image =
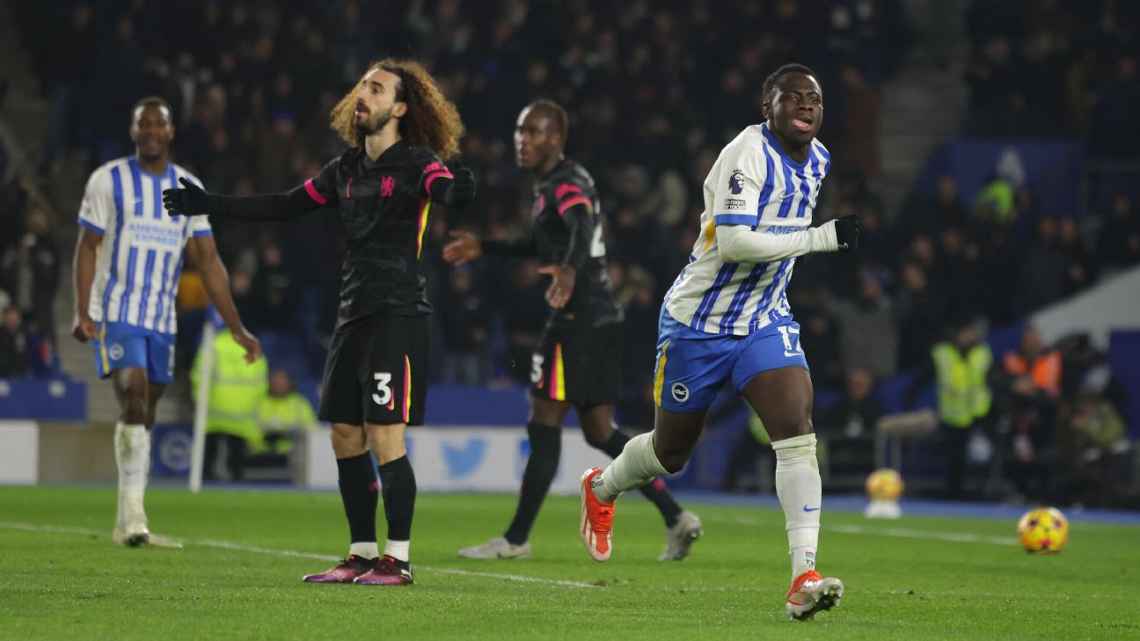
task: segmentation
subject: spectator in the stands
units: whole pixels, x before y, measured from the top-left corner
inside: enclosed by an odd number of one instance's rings
[[[1017,311],[1022,315],[1026,315],[1060,299],[1065,295],[1069,275],[1065,258],[1059,247],[1059,226],[1055,217],[1045,216],[1038,222],[1036,238],[1022,258],[1016,306]]]
[[[878,177],[881,161],[879,149],[880,134],[879,127],[880,97],[878,88],[868,83],[859,67],[854,64],[841,65],[840,76],[846,99],[844,113],[844,134],[842,149],[850,168],[857,168],[859,172],[870,178]]]
[[[935,195],[926,202],[914,216],[909,216],[898,221],[898,231],[910,237],[919,232],[934,236],[945,227],[968,228],[970,221],[960,196],[957,180],[951,175],[940,175],[937,180]]]
[[[1140,264],[1140,217],[1135,212],[1131,198],[1126,193],[1118,193],[1113,196],[1111,212],[1101,227],[1097,247],[1098,258],[1105,269],[1114,271]]]
[[[295,389],[292,379],[284,369],[275,369],[270,373],[268,393],[259,402],[255,411],[256,422],[263,438],[263,446],[252,454],[268,453],[276,455],[288,455],[293,445],[303,432],[318,429],[318,422],[311,403]]]
[[[1059,440],[1059,464],[1065,469],[1069,487],[1065,488],[1065,499],[1092,506],[1117,504],[1127,493],[1127,484],[1132,475],[1130,458],[1133,452],[1133,445],[1128,437],[1124,420],[1111,402],[1093,390],[1085,389],[1077,396],[1070,415],[1062,422]]]
[[[838,401],[816,412],[817,416],[815,423],[817,430],[828,437],[854,439],[869,439],[873,437],[876,424],[883,414],[882,406],[872,394],[874,390],[874,378],[871,372],[865,369],[855,369],[847,373],[843,393]]]
[[[1124,160],[1136,158],[1136,140],[1140,139],[1140,125],[1135,116],[1137,108],[1140,104],[1140,79],[1137,75],[1137,58],[1134,52],[1115,56],[1115,68],[1111,76],[1096,93],[1096,104],[1093,109],[1094,117],[1090,120],[1089,147],[1094,155]]]
[[[945,299],[932,293],[926,273],[918,263],[913,261],[905,261],[900,270],[901,288],[895,299],[895,311],[899,333],[899,370],[909,370],[923,366],[929,358],[929,349],[942,334],[942,326],[946,309],[942,303]]]
[[[816,431],[826,442],[828,468],[830,475],[844,475],[861,478],[872,471],[874,464],[874,439],[876,426],[883,413],[882,404],[873,396],[874,378],[870,371],[863,369],[855,369],[847,373],[842,396],[833,405],[817,410],[814,422]]]
[[[987,225],[1002,226],[1012,225],[1018,214],[1016,203],[1016,188],[1007,178],[996,173],[990,176],[975,198],[974,205],[974,215],[978,221]]]
[[[443,362],[445,381],[467,385],[484,385],[489,378],[488,360],[486,350],[489,337],[488,304],[474,282],[474,272],[469,266],[451,270],[447,298],[448,304],[440,309],[440,313],[443,326],[443,340],[446,351]]]
[[[293,280],[286,266],[281,247],[273,239],[268,239],[262,244],[259,264],[250,287],[249,313],[250,327],[257,329],[282,331],[291,328],[297,311]]]
[[[624,381],[621,399],[628,402],[619,403],[622,424],[637,429],[649,429],[653,423],[652,380],[656,349],[656,337],[654,332],[645,330],[655,326],[660,308],[660,302],[656,297],[654,278],[644,270],[635,266],[627,271],[618,298],[625,309],[625,337],[623,344],[622,376]]]
[[[949,307],[955,309],[956,313],[964,315],[975,315],[983,312],[982,305],[985,299],[979,295],[979,283],[982,279],[981,252],[978,244],[969,237],[961,227],[947,227],[942,230],[937,239],[939,247],[939,255],[936,269],[931,275],[935,283],[934,288]]]
[[[244,478],[245,459],[248,452],[263,449],[263,438],[257,422],[256,411],[261,400],[267,392],[268,366],[264,357],[260,357],[252,363],[246,363],[244,351],[221,321],[220,316],[211,308],[209,312],[209,320],[217,330],[212,344],[203,343],[199,348],[190,374],[193,393],[198,393],[200,377],[206,374],[210,375],[207,398],[196,398],[195,402],[208,404],[203,478],[214,479],[219,455],[219,448],[223,443],[226,450],[226,467],[231,481],[240,481]],[[212,368],[204,373],[204,356],[208,349],[212,351],[213,361]]]
[[[10,305],[2,311],[2,318],[3,322],[0,326],[0,379],[21,377],[26,373],[28,366],[28,337],[22,322],[22,316],[18,308]]]
[[[1062,358],[1059,351],[1047,348],[1038,329],[1031,324],[1023,333],[1019,350],[1004,354],[1002,364],[1002,386],[1008,394],[1008,410],[1011,426],[1007,474],[1022,497],[1028,497],[1040,500],[1046,498],[1049,470],[1056,439],[1055,431],[1062,380]]]
[[[542,329],[548,314],[548,307],[544,298],[545,284],[537,271],[538,265],[537,260],[520,260],[510,273],[512,284],[512,302],[507,309],[504,323],[508,341],[507,364],[510,373],[519,383],[530,384],[533,352],[538,343]]]
[[[867,369],[877,378],[889,377],[895,373],[898,360],[898,333],[892,305],[878,277],[866,269],[860,274],[858,297],[853,301],[839,301],[834,304],[834,313],[840,336],[841,360],[845,370]]]
[[[27,215],[25,233],[5,249],[0,257],[0,287],[6,290],[12,298],[13,303],[29,321],[33,331],[47,340],[51,340],[55,332],[54,303],[59,283],[60,269],[60,259],[58,249],[50,233],[48,215],[43,209],[33,208]]]
[[[1070,218],[1065,218],[1060,221],[1058,236],[1058,249],[1064,257],[1066,278],[1065,287],[1065,294],[1070,295],[1086,288],[1094,281],[1098,270],[1093,257],[1074,219]]]
[[[809,355],[813,378],[819,385],[837,387],[843,383],[843,366],[840,355],[839,331],[835,319],[829,311],[829,295],[825,287],[818,287],[802,287],[792,291],[794,299],[792,305],[801,324],[801,344],[805,353]]]
[[[969,451],[971,440],[988,440],[983,433],[992,408],[991,372],[993,364],[993,355],[987,344],[982,341],[982,332],[976,319],[968,317],[956,317],[948,326],[948,339],[933,346],[930,364],[916,379],[908,393],[908,405],[912,405],[920,389],[933,380],[936,388],[943,457],[946,461],[945,494],[948,498],[959,499],[965,495],[963,483],[967,465],[970,461]]]

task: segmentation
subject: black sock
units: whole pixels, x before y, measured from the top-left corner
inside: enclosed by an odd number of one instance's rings
[[[517,508],[513,520],[504,536],[511,544],[520,545],[526,542],[543,501],[557,472],[560,457],[561,443],[561,429],[530,422],[527,426],[530,448],[530,454],[524,471]]]
[[[378,467],[382,489],[384,508],[388,526],[387,540],[398,541],[409,541],[413,517],[416,492],[416,483],[413,469],[406,455]]]
[[[378,502],[378,495],[376,481],[370,456],[367,452],[354,457],[337,459],[338,481],[346,516],[350,527],[350,543],[365,542],[372,543],[376,542],[376,513]]]
[[[655,504],[664,519],[666,526],[671,527],[676,524],[682,509],[669,492],[662,478],[657,478],[640,488],[640,492],[649,500]],[[606,443],[599,448],[612,458],[616,458],[621,453],[630,438],[616,428],[611,434]]]

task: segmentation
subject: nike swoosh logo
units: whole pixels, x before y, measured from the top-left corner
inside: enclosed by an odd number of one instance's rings
[[[822,508],[820,507],[816,507],[812,508],[805,504],[802,508],[804,512],[811,512],[818,511]]]

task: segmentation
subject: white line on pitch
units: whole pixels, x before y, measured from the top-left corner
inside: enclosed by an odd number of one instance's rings
[[[416,565],[418,569],[444,574],[490,578],[517,582],[545,584],[573,588],[598,588],[602,586],[585,582],[544,578],[531,576]],[[338,561],[342,558],[331,555],[290,550],[261,547],[228,541],[205,539],[197,540],[192,539],[183,541],[187,545],[261,554],[328,561]],[[44,533],[67,534],[86,536],[105,536],[105,532],[87,528],[33,524],[12,522],[0,522],[0,529],[5,529]]]
[[[836,532],[846,534],[878,536],[924,540],[944,541],[958,543],[981,543],[1006,546],[1017,544],[1017,539],[1013,537],[986,536],[969,533],[935,532],[906,528],[892,527],[884,528],[870,527],[859,525],[830,525],[824,524],[822,528],[823,532]],[[743,525],[759,525],[760,521],[751,517],[741,516],[726,520]]]
[[[987,536],[969,533],[935,532],[905,528],[892,527],[888,528],[872,528],[859,525],[835,525],[825,527],[825,531],[831,531],[849,534],[857,534],[926,540],[932,540],[962,543],[982,543],[1006,546],[1017,544],[1017,539],[1013,537]]]

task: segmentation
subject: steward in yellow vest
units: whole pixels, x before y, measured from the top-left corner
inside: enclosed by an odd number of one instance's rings
[[[256,409],[256,421],[265,440],[264,452],[282,455],[288,454],[292,448],[295,436],[300,432],[317,429],[318,422],[309,400],[294,390],[293,384],[287,372],[279,369],[273,371],[270,378],[269,394],[262,398]]]
[[[219,437],[227,437],[228,462],[228,466],[232,480],[241,480],[245,451],[255,451],[263,446],[263,439],[254,414],[258,404],[266,394],[268,369],[265,358],[261,357],[252,363],[246,363],[244,350],[234,339],[230,331],[222,326],[215,335],[212,346],[201,345],[191,371],[192,390],[196,395],[201,373],[203,349],[213,348],[214,356],[208,399],[207,424],[206,478],[211,478]]]

